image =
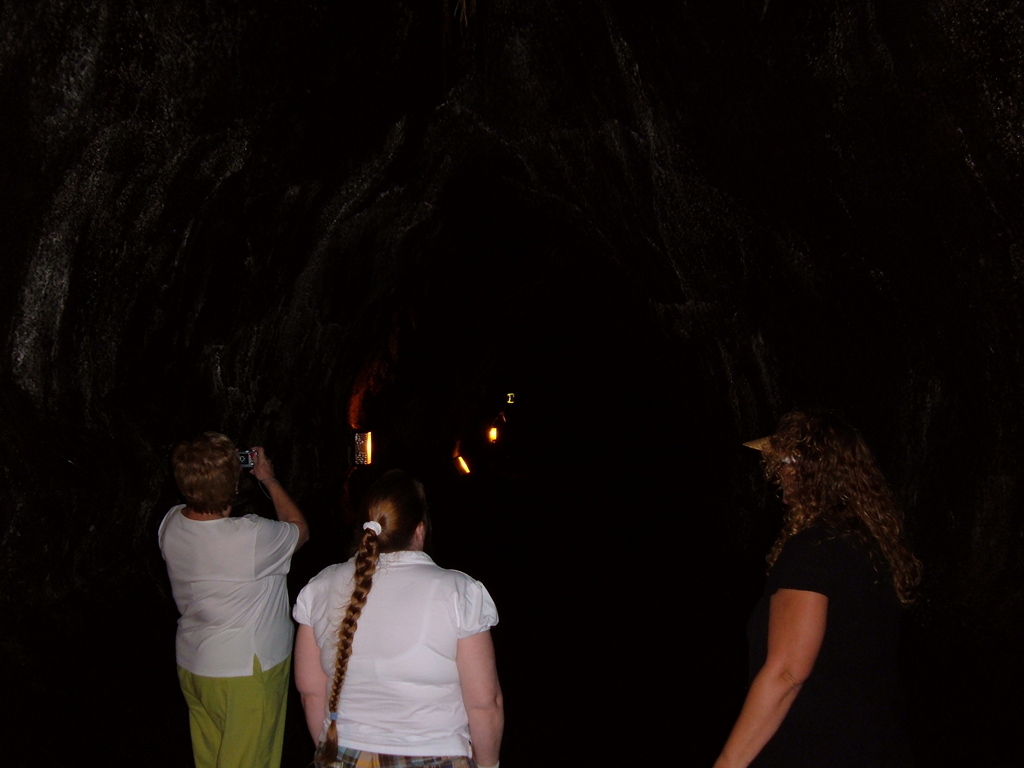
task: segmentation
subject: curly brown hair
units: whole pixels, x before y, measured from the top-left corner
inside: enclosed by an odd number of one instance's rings
[[[873,455],[858,431],[834,412],[806,412],[797,410],[783,415],[763,454],[766,476],[782,488],[786,511],[783,527],[768,556],[769,567],[773,566],[788,538],[814,525],[824,525],[843,535],[850,535],[860,540],[869,552],[880,551],[891,574],[897,599],[904,605],[912,603],[914,588],[920,583],[922,566],[907,546],[904,534],[903,515]],[[876,571],[886,570],[883,564],[875,562]]]
[[[353,591],[344,615],[339,625],[334,675],[328,699],[328,713],[336,713],[352,649],[352,644],[358,621],[372,586],[380,554],[408,549],[412,543],[419,523],[424,523],[429,532],[429,519],[423,485],[404,471],[395,469],[386,473],[371,486],[363,501],[366,520],[378,523],[381,529],[380,535],[371,528],[363,529],[354,564]],[[319,768],[336,764],[338,747],[336,720],[332,717],[330,725],[315,754],[314,765]]]

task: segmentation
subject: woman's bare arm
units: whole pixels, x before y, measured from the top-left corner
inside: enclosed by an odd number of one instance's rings
[[[253,467],[250,471],[263,486],[269,494],[275,509],[275,513],[280,521],[295,524],[299,529],[299,536],[296,546],[296,550],[304,544],[309,538],[309,528],[304,516],[301,511],[281,484],[275,477],[272,462],[267,456],[263,447],[258,446],[254,448]]]
[[[297,631],[294,654],[295,662],[295,679],[296,687],[300,694],[308,728],[314,743],[318,743],[326,712],[327,688],[330,681],[321,666],[321,655],[311,626],[300,624]]]
[[[464,704],[468,715],[474,759],[480,767],[497,765],[504,721],[502,693],[498,679],[492,638],[488,630],[458,641],[456,658]]]
[[[826,629],[828,598],[820,593],[802,590],[780,589],[771,598],[770,604],[767,660],[752,682],[739,717],[716,763],[714,768],[746,768],[779,728],[804,682],[810,674],[819,653]]]

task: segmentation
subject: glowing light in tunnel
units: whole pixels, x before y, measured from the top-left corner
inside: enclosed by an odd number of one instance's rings
[[[370,465],[372,462],[372,432],[357,432],[355,435],[355,463],[361,465]]]
[[[460,455],[456,457],[456,465],[460,472],[464,474],[470,474],[470,469],[467,463],[463,457]]]
[[[515,397],[515,393],[511,392],[507,393],[507,403],[511,404],[514,403]]]
[[[496,426],[491,426],[488,432],[488,439],[490,443],[495,443],[498,437],[498,430]]]

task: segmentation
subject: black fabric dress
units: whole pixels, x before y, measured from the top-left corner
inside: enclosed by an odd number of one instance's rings
[[[900,610],[889,575],[876,572],[866,551],[855,540],[821,528],[811,528],[792,537],[785,545],[769,575],[766,589],[748,624],[751,680],[766,661],[770,596],[780,589],[807,590],[825,595],[829,599],[825,636],[815,664],[780,728],[752,765],[758,768],[780,767],[791,768],[903,768],[913,765],[903,726],[903,709],[896,663]]]

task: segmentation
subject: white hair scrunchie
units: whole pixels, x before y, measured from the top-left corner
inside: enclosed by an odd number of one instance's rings
[[[379,536],[382,531],[381,525],[375,521],[368,521],[363,524],[363,530],[368,529],[372,530],[375,534]]]

